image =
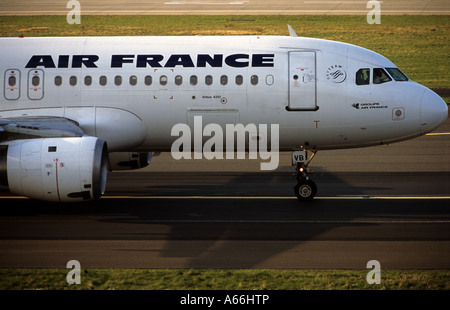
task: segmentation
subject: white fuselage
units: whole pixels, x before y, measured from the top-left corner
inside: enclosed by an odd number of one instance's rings
[[[172,126],[180,123],[192,126],[193,116],[202,116],[203,124],[279,124],[279,150],[349,148],[396,142],[422,135],[440,125],[447,118],[447,107],[441,98],[430,90],[414,82],[397,80],[391,75],[389,80],[376,85],[374,75],[378,68],[396,68],[394,64],[379,54],[353,45],[318,39],[269,36],[251,36],[219,37],[198,36],[194,37],[100,37],[28,38],[0,39],[1,74],[0,119],[31,116],[63,117],[77,122],[85,134],[101,138],[107,142],[109,151],[169,151],[176,137],[171,135]],[[365,83],[357,82],[357,72],[365,71],[368,75]]]

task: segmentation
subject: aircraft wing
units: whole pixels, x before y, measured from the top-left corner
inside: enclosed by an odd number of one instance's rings
[[[65,137],[80,137],[84,135],[84,133],[77,123],[68,119],[60,117],[21,117],[15,118],[0,119],[0,142],[4,141],[20,139],[44,138]]]

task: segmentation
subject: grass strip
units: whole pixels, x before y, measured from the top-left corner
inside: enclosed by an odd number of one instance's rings
[[[0,290],[7,290],[446,290],[450,289],[450,270],[381,270],[381,284],[367,284],[366,277],[370,270],[266,270],[244,269],[177,269],[173,270],[159,269],[81,269],[81,284],[68,285],[66,278],[71,269],[0,269]]]

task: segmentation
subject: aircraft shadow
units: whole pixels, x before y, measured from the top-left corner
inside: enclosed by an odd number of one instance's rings
[[[338,195],[356,196],[363,197],[367,195],[396,193],[396,182],[382,182],[373,175],[320,172],[313,176],[319,187],[318,196],[322,198],[309,202],[299,202],[293,195],[294,177],[284,172],[258,173],[200,173],[122,173],[111,176],[106,195],[110,198],[88,203],[59,204],[29,200],[3,200],[0,212],[0,218],[11,219],[1,227],[1,239],[16,240],[24,239],[31,240],[164,240],[155,261],[144,263],[141,268],[163,268],[165,260],[180,259],[177,268],[255,268],[288,251],[294,250],[289,262],[273,263],[276,268],[296,267],[295,248],[309,241],[325,241],[409,240],[412,234],[399,231],[386,233],[377,222],[386,219],[394,222],[407,219],[422,218],[435,219],[449,216],[442,203],[431,206],[426,200],[410,201],[359,199],[339,199]],[[156,250],[145,247],[145,244],[135,248],[117,249],[124,260]],[[323,249],[323,256],[334,256],[333,252]],[[134,197],[113,198],[114,195],[133,195]],[[400,181],[408,178],[408,174],[397,177]],[[416,238],[429,238],[425,235],[417,234]],[[298,261],[304,257],[299,252]],[[380,174],[379,178],[387,177]]]

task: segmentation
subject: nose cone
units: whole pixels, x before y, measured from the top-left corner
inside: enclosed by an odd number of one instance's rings
[[[448,109],[447,105],[443,99],[439,95],[428,89],[424,91],[424,92],[421,98],[421,130],[423,134],[432,131],[440,126],[447,119],[448,113]]]

